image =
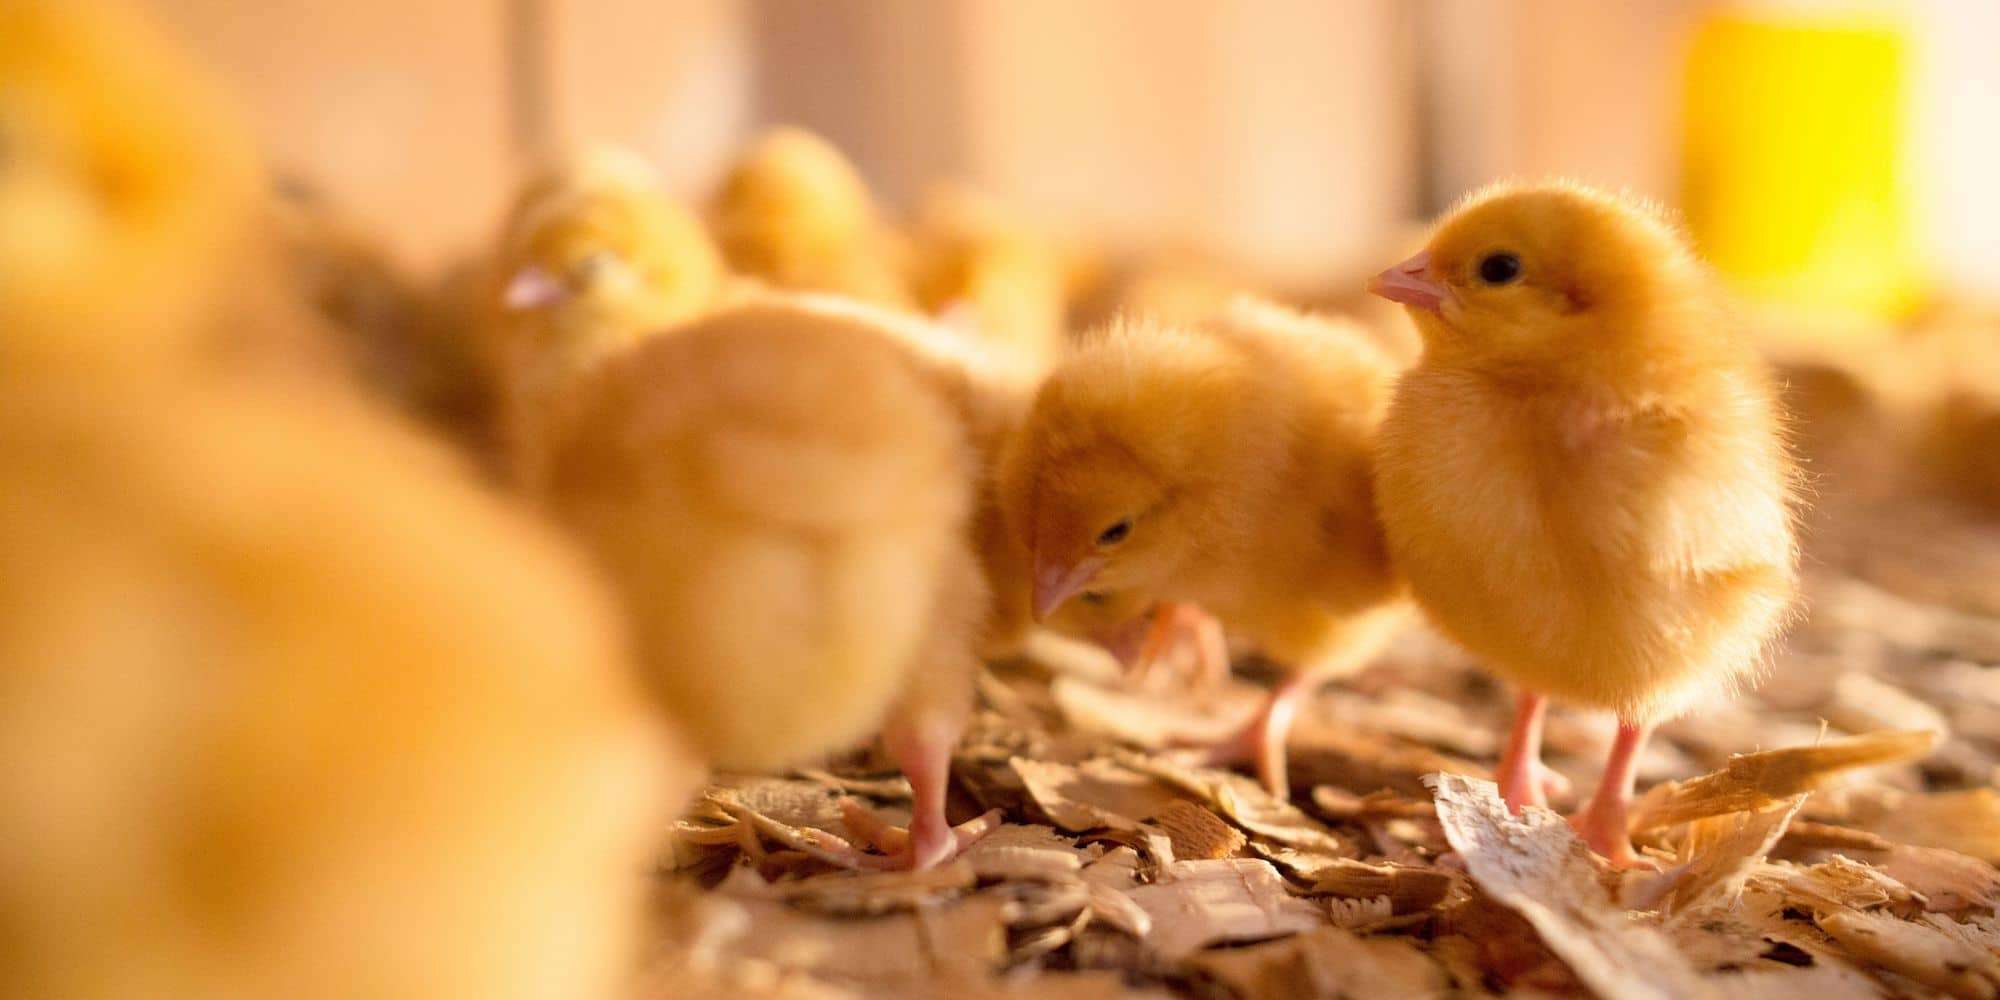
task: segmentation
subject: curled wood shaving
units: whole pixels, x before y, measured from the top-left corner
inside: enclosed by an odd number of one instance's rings
[[[1194,860],[1227,858],[1242,852],[1248,839],[1241,831],[1225,822],[1208,809],[1183,799],[1174,803],[1151,818],[1151,822],[1170,838],[1176,858]]]
[[[1543,941],[1586,986],[1603,995],[1625,997],[1675,997],[1696,995],[1702,989],[1699,975],[1658,929],[1633,922],[1605,893],[1588,850],[1560,817],[1544,809],[1529,808],[1519,818],[1511,814],[1492,783],[1449,773],[1431,778],[1444,831],[1474,880],[1492,898],[1516,912],[1533,925]]]
[[[1816,923],[1841,946],[1854,955],[1953,997],[1989,999],[2000,995],[2000,958],[1988,949],[1924,923],[1901,920],[1887,914],[1843,909],[1817,916]]]
[[[1017,824],[1007,824],[991,832],[963,852],[957,860],[981,880],[1067,882],[1076,880],[1082,868],[1082,860],[1072,844],[1046,827]]]
[[[1269,863],[1254,859],[1227,859],[1223,860],[1176,862],[1164,872],[1161,882],[1132,889],[1128,896],[1150,916],[1153,927],[1145,942],[1165,961],[1178,961],[1213,943],[1263,940],[1327,925],[1328,919],[1323,910],[1290,894],[1275,869]]]
[[[1895,841],[1918,846],[1949,849],[2000,865],[2000,792],[1988,787],[1952,792],[1898,796],[1869,825],[1873,831]]]
[[[1145,749],[1158,750],[1177,745],[1221,743],[1247,723],[1264,697],[1254,688],[1242,684],[1197,702],[1118,690],[1059,676],[1051,685],[1051,695],[1066,721],[1078,730],[1102,734]]]
[[[1400,818],[1407,819],[1435,819],[1435,807],[1428,798],[1413,798],[1384,789],[1358,796],[1342,788],[1330,785],[1319,785],[1312,790],[1312,804],[1324,818],[1339,820],[1362,820]]]
[[[1753,877],[1780,895],[1788,905],[1813,914],[1822,914],[1849,910],[1864,911],[1886,908],[1906,917],[1924,909],[1924,900],[1898,881],[1870,866],[1837,855],[1825,862],[1804,868],[1776,865],[1762,867]]]
[[[1695,821],[1690,827],[1680,850],[1683,870],[1666,901],[1666,912],[1673,913],[1714,900],[1733,902],[1753,869],[1764,861],[1804,802],[1803,794],[1767,810]]]
[[[1075,765],[1016,757],[1009,761],[1010,768],[1018,775],[1032,801],[1057,827],[1074,833],[1103,828],[1136,829],[1142,817],[1154,815],[1185,798],[1150,777],[1106,759],[1094,758]]]
[[[1975,907],[1991,908],[2000,902],[2000,873],[1990,863],[1950,850],[1897,845],[1890,849],[1878,862],[1881,872],[1908,887],[1928,900],[1928,909],[1934,912],[1950,912]]]
[[[1932,731],[1942,739],[1950,737],[1950,727],[1943,712],[1903,690],[1860,671],[1849,671],[1840,675],[1834,684],[1831,697],[1821,710],[1824,717],[1835,726],[1855,734],[1887,730]]]
[[[1298,808],[1272,796],[1255,781],[1228,771],[1187,766],[1158,756],[1129,753],[1119,755],[1120,763],[1197,797],[1245,831],[1277,843],[1336,856],[1352,856],[1357,853],[1352,846]]]
[[[1445,996],[1452,985],[1446,970],[1406,939],[1391,937],[1362,937],[1340,928],[1327,928],[1258,946],[1205,953],[1190,962],[1191,967],[1209,979],[1224,986],[1235,996],[1255,1000],[1302,997],[1338,997],[1356,1000],[1396,1000]]]
[[[1658,829],[1707,817],[1764,808],[1813,789],[1833,774],[1852,769],[1918,759],[1932,751],[1938,740],[1937,733],[1893,731],[1830,740],[1817,744],[1734,756],[1722,770],[1685,781],[1664,783],[1649,791],[1635,807],[1632,826],[1635,831]]]
[[[1334,858],[1317,869],[1309,892],[1314,895],[1329,895],[1354,898],[1380,898],[1388,900],[1393,914],[1404,915],[1431,909],[1444,900],[1454,882],[1453,875],[1437,869],[1393,864],[1372,864],[1350,859]]]

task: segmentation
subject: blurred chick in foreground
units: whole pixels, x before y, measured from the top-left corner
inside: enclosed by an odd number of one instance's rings
[[[1583,187],[1552,185],[1495,188],[1474,197],[1442,222],[1424,251],[1374,279],[1375,292],[1407,306],[1425,341],[1424,357],[1401,381],[1382,432],[1378,497],[1392,552],[1433,622],[1524,690],[1500,771],[1501,791],[1512,807],[1545,802],[1539,744],[1545,696],[1616,712],[1619,732],[1601,784],[1574,823],[1594,850],[1618,865],[1637,865],[1625,827],[1636,758],[1652,726],[1702,694],[1749,679],[1790,614],[1796,581],[1792,502],[1794,478],[1768,373],[1729,317],[1711,279],[1679,233],[1644,208]]]
[[[544,502],[591,547],[618,585],[638,634],[645,677],[715,767],[742,770],[783,766],[859,741],[889,716],[886,743],[915,788],[915,819],[890,860],[828,844],[831,857],[849,863],[927,867],[955,854],[959,839],[943,817],[950,752],[969,708],[988,596],[970,529],[975,494],[973,446],[954,404],[868,312],[775,297],[720,310],[608,360],[571,383],[552,434]]]
[[[666,195],[649,164],[635,154],[614,148],[596,148],[534,180],[523,191],[504,226],[488,287],[494,316],[491,349],[502,388],[502,433],[522,483],[531,485],[541,473],[543,446],[538,430],[551,397],[581,371],[713,306],[722,292],[724,275],[720,254],[693,213]]]
[[[207,354],[205,296],[229,275],[247,213],[237,211],[240,137],[217,127],[194,69],[123,9],[75,0],[0,3],[0,116],[10,141],[0,167],[1,227],[66,215],[70,229],[9,228],[0,242],[0,275],[49,282],[7,289],[0,393],[0,749],[9,765],[0,780],[0,995],[105,998],[181,996],[605,996],[622,983],[662,781],[685,790],[689,768],[661,770],[658,737],[624,675],[614,616],[573,557],[465,481],[440,454],[330,386],[253,380]],[[75,314],[43,311],[76,293]]]
[[[909,309],[913,304],[905,273],[906,250],[887,227],[856,168],[831,144],[814,134],[795,128],[778,128],[757,139],[728,174],[713,205],[713,228],[732,270],[780,289],[833,293],[880,305]]]
[[[190,342],[211,331],[192,319],[212,307],[227,270],[217,265],[222,254],[242,247],[243,223],[258,201],[262,179],[242,122],[211,80],[186,63],[173,47],[115,7],[66,0],[8,0],[0,5],[0,332],[0,372],[27,364],[62,363],[147,369],[191,356]]]
[[[10,929],[0,986],[6,996],[609,997],[631,960],[644,868],[668,797],[690,792],[691,767],[661,769],[660,742],[626,671],[614,614],[574,557],[491,499],[427,444],[353,402],[300,388],[129,382],[114,388],[7,378],[0,410],[0,659],[8,664],[0,706],[0,919]]]
[[[1288,675],[1240,741],[1273,794],[1288,795],[1284,741],[1300,702],[1327,676],[1357,667],[1386,640],[1404,613],[1374,508],[1371,452],[1374,430],[1387,403],[1392,366],[1360,331],[1246,299],[1207,323],[1186,327],[1122,326],[1077,351],[1045,381],[1003,470],[1001,495],[1008,522],[1033,559],[1032,602],[1041,619],[1090,591],[1200,606],[1287,669]]]
[[[1067,312],[1073,292],[1086,277],[1092,262],[1053,233],[1032,225],[1002,205],[965,188],[947,187],[933,191],[924,202],[914,233],[914,284],[919,304],[926,311],[1020,355],[1025,361],[1042,369],[1054,364],[1067,345]]]

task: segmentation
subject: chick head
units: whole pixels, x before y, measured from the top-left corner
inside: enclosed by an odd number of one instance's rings
[[[852,240],[875,225],[873,201],[857,169],[833,144],[810,132],[795,128],[777,128],[762,136],[728,175],[718,196],[716,225],[721,238],[734,255],[774,242],[790,245],[822,246]]]
[[[1685,335],[1689,326],[1673,321],[1687,310],[1710,304],[1706,273],[1679,232],[1650,206],[1578,185],[1558,182],[1531,186],[1499,185],[1474,195],[1440,224],[1425,250],[1374,278],[1369,290],[1408,307],[1431,356],[1526,370],[1593,368],[1676,350],[1668,335]]]
[[[0,330],[0,352],[10,359],[107,361],[154,358],[153,348],[178,349],[197,325],[189,321],[220,287],[229,253],[247,233],[258,189],[258,167],[247,132],[213,83],[150,25],[122,7],[78,0],[17,0],[0,5]]]
[[[1133,608],[1142,608],[1193,554],[1188,538],[1214,537],[1214,499],[1241,467],[1236,446],[1259,437],[1250,425],[1264,414],[1260,407],[1244,405],[1239,361],[1212,339],[1170,329],[1126,324],[1075,353],[1042,384],[1003,471],[1002,494],[1010,529],[1032,557],[1033,611],[1043,621],[1072,598],[1084,594],[1116,594]]]
[[[650,165],[631,152],[606,148],[593,150],[536,181],[525,190],[512,214],[504,242],[501,302],[511,312],[539,313],[553,320],[544,327],[560,337],[614,331],[633,338],[691,317],[712,303],[724,279],[720,254],[693,213],[663,193]]]

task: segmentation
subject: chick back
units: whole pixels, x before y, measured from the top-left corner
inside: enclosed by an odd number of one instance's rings
[[[547,501],[556,514],[581,533],[620,586],[638,633],[647,680],[718,767],[771,767],[857,739],[876,723],[903,686],[933,623],[940,590],[963,572],[973,482],[969,446],[949,403],[900,349],[861,318],[770,301],[725,310],[642,345],[572,385],[555,420]]]

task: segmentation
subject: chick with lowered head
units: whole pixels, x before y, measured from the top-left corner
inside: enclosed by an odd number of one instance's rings
[[[1209,322],[1181,327],[1129,324],[1114,328],[1065,360],[1043,384],[1002,468],[1000,497],[1008,524],[1032,558],[1033,609],[1042,620],[1086,593],[1111,594],[1137,607],[1197,605],[1281,665],[1288,675],[1239,741],[1273,794],[1288,794],[1285,741],[1298,705],[1325,678],[1364,663],[1402,617],[1400,591],[1374,511],[1372,450],[1374,431],[1387,402],[1393,366],[1363,335],[1340,324],[1244,299]]]
[[[1432,622],[1524,690],[1500,771],[1501,791],[1512,807],[1543,803],[1549,776],[1539,763],[1539,734],[1547,696],[1616,713],[1620,728],[1601,784],[1574,822],[1592,848],[1617,865],[1638,864],[1625,829],[1636,758],[1652,726],[1707,692],[1747,681],[1790,615],[1796,580],[1792,501],[1795,476],[1769,374],[1731,320],[1715,284],[1679,233],[1650,210],[1619,197],[1566,184],[1497,187],[1473,197],[1441,222],[1425,250],[1375,279],[1372,290],[1407,307],[1424,339],[1423,357],[1399,383],[1380,437],[1378,499],[1392,554]]]

